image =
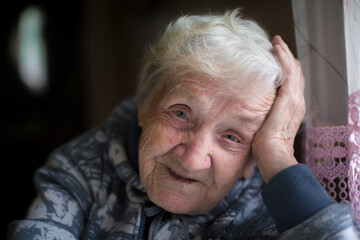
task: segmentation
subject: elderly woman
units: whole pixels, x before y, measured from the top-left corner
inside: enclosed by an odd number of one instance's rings
[[[136,97],[120,104],[104,125],[61,147],[52,154],[47,165],[36,172],[35,181],[39,194],[28,211],[26,219],[10,223],[8,239],[277,239],[319,239],[327,236],[331,239],[357,238],[349,205],[333,203],[306,166],[298,164],[293,154],[293,142],[305,111],[303,94],[304,80],[300,65],[279,36],[274,37],[271,44],[263,30],[253,21],[241,19],[236,9],[222,15],[181,17],[169,25],[161,39],[145,54]]]

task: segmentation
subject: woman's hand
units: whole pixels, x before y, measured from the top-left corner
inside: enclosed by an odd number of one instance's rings
[[[278,59],[284,71],[284,77],[282,85],[274,102],[272,108],[263,124],[257,132],[254,137],[252,145],[252,152],[257,165],[266,183],[275,175],[282,170],[290,166],[297,164],[294,154],[293,146],[295,137],[298,129],[302,121],[305,111],[304,90],[305,80],[303,76],[300,62],[296,60],[285,43],[280,36],[275,36],[272,41],[274,52]]]

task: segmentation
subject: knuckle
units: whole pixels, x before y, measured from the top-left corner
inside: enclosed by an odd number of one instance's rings
[[[286,76],[293,76],[295,74],[295,70],[293,65],[289,64],[285,66]]]
[[[289,98],[290,104],[290,105],[294,107],[294,109],[296,109],[302,111],[306,108],[305,105],[305,100],[303,95],[301,94],[290,94]]]

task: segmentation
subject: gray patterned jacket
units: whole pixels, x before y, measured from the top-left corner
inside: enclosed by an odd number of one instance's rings
[[[148,200],[146,193],[140,182],[138,174],[132,168],[128,160],[125,145],[125,140],[129,125],[130,119],[136,109],[136,104],[134,100],[128,100],[118,106],[103,127],[97,128],[81,136],[56,150],[50,157],[45,167],[38,170],[35,176],[35,183],[39,194],[30,207],[26,219],[13,222],[8,227],[8,239],[142,239],[146,218],[144,212],[144,205]],[[186,216],[186,223],[181,216],[172,213],[162,223],[159,230],[155,235],[155,239],[186,239],[185,231],[190,239],[347,239],[357,239],[350,208],[348,204],[333,204],[299,225],[288,230],[280,235],[277,231],[273,219],[269,216],[261,196],[261,191],[264,185],[262,178],[258,172],[250,179],[240,179],[222,201],[209,214],[193,216]],[[187,224],[188,230],[184,230]]]

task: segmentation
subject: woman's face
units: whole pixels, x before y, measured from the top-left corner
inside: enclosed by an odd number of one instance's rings
[[[139,108],[139,123],[142,128],[139,146],[139,161],[141,182],[146,189],[149,197],[154,203],[168,211],[175,213],[191,215],[205,213],[213,209],[231,189],[237,180],[242,176],[250,158],[251,143],[254,135],[263,122],[272,105],[275,95],[275,89],[269,89],[263,92],[262,96],[253,96],[249,93],[250,98],[242,99],[219,92],[218,88],[209,86],[208,82],[204,81],[199,83],[189,82],[183,82],[175,87],[156,104],[155,103],[147,114],[142,114]]]

